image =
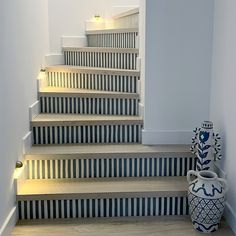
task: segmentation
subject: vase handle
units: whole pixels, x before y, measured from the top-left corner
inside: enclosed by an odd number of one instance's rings
[[[218,178],[218,180],[221,184],[224,190],[224,192],[227,192],[228,188],[227,181],[226,180],[222,178]]]
[[[191,175],[192,175],[196,177],[198,176],[198,172],[193,170],[191,170],[187,172],[187,180],[189,184],[191,182],[195,179],[197,178],[191,179]]]

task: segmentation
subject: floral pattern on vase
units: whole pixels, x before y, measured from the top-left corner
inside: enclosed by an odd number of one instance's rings
[[[197,172],[192,170],[188,172],[187,177],[189,184],[188,196],[189,208],[192,221],[194,227],[197,231],[207,233],[213,232],[217,230],[225,207],[225,202],[226,182],[224,179],[218,178],[217,174],[211,171],[203,171]],[[192,175],[195,176],[195,180],[191,180]]]
[[[220,146],[219,141],[220,139],[219,134],[215,134],[213,131],[213,123],[210,121],[204,121],[201,128],[196,128],[194,131],[195,135],[192,140],[191,152],[197,157],[197,171],[206,170],[214,170],[213,163],[216,159],[221,159],[222,154],[221,156],[220,149],[221,151],[221,144]]]

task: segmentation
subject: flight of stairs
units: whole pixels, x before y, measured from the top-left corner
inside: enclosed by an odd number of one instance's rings
[[[137,216],[180,215],[188,214],[186,173],[190,169],[194,169],[196,164],[194,157],[190,152],[188,146],[180,145],[145,146],[141,144],[141,131],[143,122],[139,109],[139,85],[140,73],[137,69],[138,45],[138,29],[120,29],[118,30],[104,30],[87,32],[88,42],[89,47],[81,48],[63,48],[65,65],[53,66],[46,68],[48,86],[41,89],[38,94],[40,105],[40,114],[31,120],[31,126],[33,134],[33,145],[30,151],[25,155],[26,167],[26,181],[18,190],[17,196],[19,220],[71,218]]]

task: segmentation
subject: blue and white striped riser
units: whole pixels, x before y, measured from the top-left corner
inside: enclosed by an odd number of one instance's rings
[[[62,159],[50,158],[45,160],[45,155],[37,155],[36,157],[33,155],[26,156],[27,170],[26,169],[28,179],[60,179],[67,178],[65,179],[88,178],[100,178],[104,177],[108,178],[117,177],[146,177],[169,176],[186,176],[188,170],[192,170],[195,169],[196,161],[194,157],[150,157],[136,158],[134,154],[130,156],[119,158],[115,157],[113,158],[111,153],[110,158],[99,157],[97,158]]]
[[[69,88],[88,89],[92,90],[109,91],[117,92],[134,93],[138,93],[139,89],[138,88],[138,83],[140,76],[140,72],[133,70],[117,70],[113,69],[93,68],[89,68],[70,66],[53,66],[46,69],[47,76],[48,86],[54,87]]]
[[[64,57],[64,61],[66,65],[81,66],[91,67],[108,68],[120,69],[135,70],[137,69],[137,60],[139,53],[138,49],[131,49],[111,48],[93,47],[77,48],[67,47],[63,48]]]
[[[49,87],[39,92],[40,106],[40,113],[57,113],[61,114],[64,113],[77,114],[118,115],[138,115],[139,111],[139,101],[138,94],[129,94],[105,92],[96,92],[89,90],[65,89],[66,88],[61,89],[51,88]]]
[[[189,211],[186,197],[146,197],[142,198],[120,198],[86,199],[76,199],[54,200],[39,200],[19,201],[18,204],[19,220],[46,219],[68,219],[77,218],[112,217],[153,216],[178,215],[187,215]]]
[[[102,47],[123,48],[137,48],[138,46],[138,29],[109,29],[107,30],[92,30],[86,31],[87,39],[89,48],[90,47]]]

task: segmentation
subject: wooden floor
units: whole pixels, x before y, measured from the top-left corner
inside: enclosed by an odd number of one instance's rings
[[[95,219],[59,221],[55,221],[23,222],[23,224],[18,224],[13,231],[12,236],[188,236],[203,235],[193,230],[189,217],[165,217],[155,218],[149,217],[151,218],[128,218],[106,219]],[[234,235],[227,225],[223,222],[220,226],[219,230],[211,235],[215,236],[232,236]]]

